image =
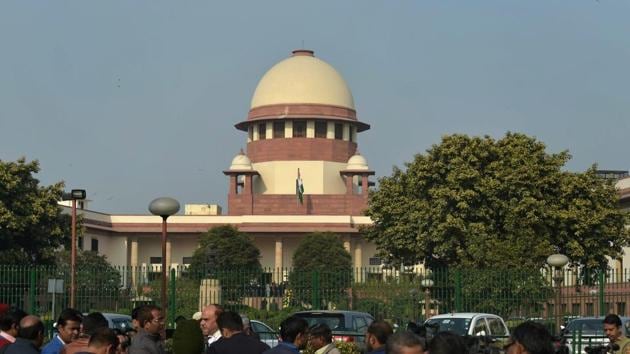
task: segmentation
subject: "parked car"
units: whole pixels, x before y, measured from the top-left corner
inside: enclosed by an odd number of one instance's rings
[[[443,314],[434,316],[427,320],[424,324],[435,328],[437,332],[450,331],[463,336],[467,335],[476,336],[490,336],[500,338],[505,338],[509,337],[509,331],[503,319],[498,315],[483,313],[451,313],[449,314]]]
[[[107,319],[109,328],[117,330],[121,332],[121,333],[125,333],[132,329],[133,329],[131,316],[122,314],[110,313],[103,313],[104,317]]]
[[[481,313],[451,313],[449,314],[436,315],[425,321],[425,326],[432,328],[436,333],[446,331],[450,331],[463,336],[481,337],[476,343],[481,348],[489,346],[501,348],[508,341],[509,335],[509,331],[503,319],[499,316],[493,314]]]
[[[586,353],[583,348],[588,347],[606,345],[609,341],[605,335],[603,329],[603,323],[604,317],[582,317],[569,320],[562,331],[562,335],[564,339],[564,343],[568,348],[570,353]],[[623,323],[622,330],[626,337],[630,335],[628,327],[630,321],[630,317],[621,317],[622,325]]]
[[[360,350],[364,347],[365,335],[367,328],[375,319],[369,314],[364,312],[348,311],[337,311],[329,310],[327,311],[303,311],[294,313],[293,315],[303,318],[308,322],[309,327],[321,323],[326,324],[331,328],[333,336],[333,340],[348,342],[355,342]]]
[[[257,334],[262,342],[266,343],[271,348],[275,347],[279,341],[279,337],[276,331],[274,331],[271,327],[264,323],[260,321],[254,320],[250,320],[250,326],[251,330]]]

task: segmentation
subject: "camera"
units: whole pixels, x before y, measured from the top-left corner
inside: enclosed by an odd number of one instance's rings
[[[596,346],[589,347],[585,347],[584,350],[587,354],[600,354],[611,353],[617,350],[619,350],[619,345],[617,344],[611,343],[611,344]]]

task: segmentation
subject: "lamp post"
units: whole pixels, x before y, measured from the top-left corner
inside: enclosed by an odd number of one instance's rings
[[[430,317],[430,309],[431,293],[431,289],[434,284],[433,280],[428,278],[426,278],[421,281],[421,285],[424,289],[425,299],[424,298],[425,312],[425,320],[429,319]]]
[[[74,189],[69,192],[62,192],[62,200],[71,200],[72,202],[71,208],[72,212],[71,217],[71,255],[70,294],[70,307],[75,309],[76,281],[76,262],[77,246],[76,223],[77,216],[76,213],[76,200],[84,200],[86,197],[86,191],[82,189]]]
[[[167,239],[167,218],[172,215],[178,212],[180,208],[180,205],[178,201],[169,197],[161,197],[153,200],[149,205],[149,211],[153,214],[162,217],[162,233],[161,238],[162,254],[161,285],[161,305],[163,309],[163,313],[167,313],[167,297],[166,293],[167,283],[166,247]]]
[[[561,292],[560,294],[561,289],[560,288],[563,281],[563,273],[562,269],[569,261],[567,256],[563,254],[553,254],[548,257],[546,261],[548,265],[552,267],[554,270],[552,277],[556,291],[554,304],[555,312],[555,324],[556,334],[560,334],[561,324],[561,313],[560,304],[561,300],[560,298]]]

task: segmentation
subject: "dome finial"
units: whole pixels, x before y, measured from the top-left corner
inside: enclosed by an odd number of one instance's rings
[[[314,57],[314,52],[313,50],[303,49],[297,49],[292,51],[292,55],[295,56],[309,56]]]

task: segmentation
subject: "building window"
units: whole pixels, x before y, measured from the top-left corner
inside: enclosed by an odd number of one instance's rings
[[[83,250],[84,250],[84,239],[81,235],[81,237],[78,237],[78,246],[77,244],[78,249]]]
[[[378,266],[382,264],[382,261],[380,257],[370,257],[369,260],[369,265],[372,266]]]
[[[349,134],[349,140],[350,142],[354,142],[354,136],[356,131],[356,127],[350,125]]]
[[[301,138],[306,137],[306,121],[293,121],[293,137],[296,138]]]
[[[263,122],[258,124],[258,138],[259,140],[263,140],[266,139],[266,123]]]
[[[284,138],[285,136],[285,126],[284,122],[273,122],[273,137],[274,139],[279,138]]]
[[[572,306],[572,315],[576,315],[576,316],[580,314],[581,310],[580,308],[580,304],[578,303],[573,303]]]
[[[326,138],[327,132],[327,122],[325,121],[316,121],[315,124],[315,138]]]
[[[343,124],[341,123],[335,123],[335,139],[338,140],[343,140]]]
[[[586,303],[586,316],[594,316],[594,304],[592,303]]]
[[[249,126],[248,127],[248,136],[250,141],[253,141],[253,126],[251,125]]]
[[[625,316],[626,312],[626,303],[624,302],[621,302],[617,303],[617,309],[616,314],[618,314],[620,316]]]
[[[99,243],[98,239],[91,238],[91,251],[97,252],[98,254],[99,248]]]
[[[162,257],[150,257],[150,263],[153,265],[159,264],[160,266],[162,263]]]

